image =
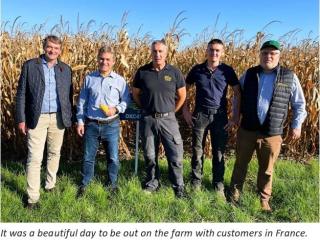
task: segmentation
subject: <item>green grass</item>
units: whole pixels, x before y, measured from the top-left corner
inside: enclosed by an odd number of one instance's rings
[[[76,199],[77,184],[80,180],[80,162],[74,163],[66,163],[62,159],[56,189],[53,193],[45,193],[42,187],[41,192],[40,210],[29,210],[24,208],[23,201],[25,197],[26,180],[24,164],[3,159],[1,169],[1,222],[319,222],[319,163],[317,159],[313,159],[308,166],[293,162],[279,160],[276,165],[273,187],[273,197],[271,201],[271,205],[274,211],[268,214],[260,211],[259,198],[256,193],[257,160],[253,159],[250,165],[246,182],[239,206],[235,207],[231,203],[226,203],[216,195],[211,185],[211,160],[205,160],[204,189],[198,192],[192,192],[189,185],[190,161],[188,157],[184,162],[184,176],[189,199],[176,199],[168,181],[167,161],[160,161],[162,188],[157,192],[151,195],[145,194],[141,188],[141,182],[143,178],[142,161],[139,162],[139,176],[133,176],[134,161],[122,161],[119,179],[120,191],[117,196],[110,197],[104,186],[105,178],[105,166],[104,159],[99,158],[96,168],[95,178],[82,199]],[[229,157],[226,163],[225,184],[229,185],[234,162],[233,157]]]

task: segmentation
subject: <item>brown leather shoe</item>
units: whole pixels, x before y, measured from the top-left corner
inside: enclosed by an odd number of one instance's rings
[[[240,196],[240,190],[236,188],[234,188],[233,190],[232,188],[230,199],[232,203],[237,204],[239,202]]]
[[[269,201],[262,200],[261,203],[261,210],[267,212],[272,212],[272,210],[268,202]]]

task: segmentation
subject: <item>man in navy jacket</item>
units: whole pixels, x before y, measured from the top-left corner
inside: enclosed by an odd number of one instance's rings
[[[49,35],[44,39],[43,44],[44,54],[37,58],[26,61],[23,65],[18,86],[16,100],[16,120],[19,132],[27,136],[28,142],[27,175],[27,180],[28,208],[37,208],[40,196],[40,171],[45,143],[47,142],[47,168],[45,190],[50,192],[54,189],[56,181],[56,174],[58,170],[60,157],[60,152],[63,140],[64,129],[71,126],[72,112],[72,99],[73,91],[71,69],[68,65],[58,60],[61,50],[62,43],[60,39],[53,35]]]

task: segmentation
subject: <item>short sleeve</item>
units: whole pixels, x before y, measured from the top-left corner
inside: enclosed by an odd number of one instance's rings
[[[190,84],[194,84],[195,81],[194,78],[195,80],[194,75],[194,68],[190,69],[192,70],[187,74],[186,81],[186,83],[192,85]]]
[[[133,86],[134,88],[138,88],[140,89],[142,88],[141,84],[140,75],[140,70],[138,70],[135,75],[133,82]]]
[[[178,89],[184,87],[185,87],[186,83],[185,85],[185,81],[184,78],[180,70],[177,69],[176,72],[177,70],[176,77],[177,75],[176,88]]]
[[[231,67],[228,71],[228,74],[227,81],[229,85],[234,86],[239,84],[239,81],[237,76],[235,72]]]

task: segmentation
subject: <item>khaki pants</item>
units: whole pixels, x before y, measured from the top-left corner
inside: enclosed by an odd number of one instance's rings
[[[63,141],[64,132],[64,128],[61,117],[61,113],[54,113],[50,114],[41,114],[37,125],[35,129],[29,129],[27,137],[28,137],[28,148],[27,171],[27,185],[28,203],[35,203],[39,201],[40,193],[40,175],[41,165],[43,157],[43,153],[45,144],[47,141],[47,167],[45,187],[46,189],[50,189],[55,187],[56,179],[56,175],[59,167],[60,153],[61,148]]]
[[[258,168],[257,185],[258,191],[260,195],[261,200],[265,201],[269,201],[272,191],[272,180],[274,165],[278,157],[281,148],[282,138],[280,135],[274,136],[263,136],[258,133],[260,132],[252,131],[248,131],[241,128],[238,131],[236,151],[236,159],[231,180],[231,191],[237,189],[241,191],[244,183],[247,172],[248,166],[254,152],[256,151],[258,162]]]

